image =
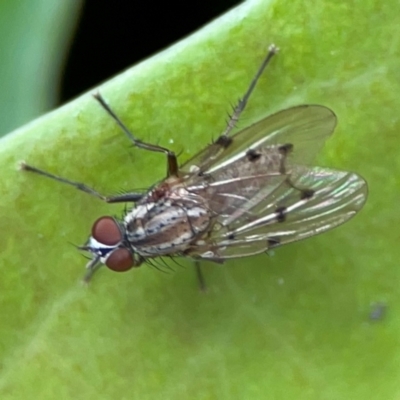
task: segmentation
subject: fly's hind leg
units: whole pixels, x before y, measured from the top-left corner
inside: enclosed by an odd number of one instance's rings
[[[279,50],[274,44],[271,44],[268,49],[268,52],[252,80],[247,90],[242,98],[241,97],[233,110],[233,112],[229,119],[225,130],[219,139],[222,143],[225,141],[221,138],[226,138],[235,126],[238,121],[241,114],[244,110],[250,97],[256,86],[259,79],[272,58]]]

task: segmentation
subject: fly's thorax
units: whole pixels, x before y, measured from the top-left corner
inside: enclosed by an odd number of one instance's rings
[[[165,255],[180,252],[186,250],[193,241],[207,231],[211,223],[212,218],[205,204],[205,201],[198,196],[190,195],[185,189],[181,188],[170,192],[167,197],[165,197],[155,202],[149,202],[143,201],[125,215],[124,224],[127,239],[138,254],[145,257],[150,256]]]

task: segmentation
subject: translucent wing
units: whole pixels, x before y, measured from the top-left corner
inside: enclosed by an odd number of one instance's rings
[[[226,213],[221,210],[212,211],[220,211],[213,229],[208,238],[197,242],[190,252],[192,256],[221,262],[226,259],[251,255],[263,252],[271,248],[284,244],[304,239],[331,229],[345,222],[353,216],[361,209],[367,198],[367,186],[365,181],[357,174],[316,167],[312,168],[300,166],[294,166],[291,172],[291,186],[283,179],[275,180],[274,189],[270,189],[270,181],[267,173],[264,178],[265,186],[260,192],[268,195],[254,202],[255,191],[250,195],[247,202],[241,204],[252,204],[237,214],[237,218],[232,219],[230,212]],[[304,197],[298,187],[311,189],[314,194],[310,197]],[[218,191],[224,196],[224,184],[220,184]],[[259,177],[260,184],[263,178]],[[229,191],[229,181],[227,189]]]
[[[256,150],[263,147],[280,144],[293,144],[292,162],[296,164],[308,165],[314,158],[323,146],[326,139],[333,132],[337,120],[335,114],[328,108],[317,105],[302,105],[281,111],[269,116],[229,137],[221,136],[213,143],[200,152],[181,166],[181,172],[185,175],[214,172],[231,164],[243,157],[249,148]]]

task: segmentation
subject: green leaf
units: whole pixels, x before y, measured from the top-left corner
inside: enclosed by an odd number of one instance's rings
[[[165,175],[165,157],[131,148],[125,137],[88,93],[4,138],[0,144],[2,253],[1,311],[3,318],[1,331],[2,369],[0,392],[2,399],[30,398],[171,399],[396,399],[399,395],[399,278],[399,236],[400,214],[397,209],[400,170],[398,94],[400,87],[398,35],[400,4],[394,1],[335,2],[271,1],[248,1],[186,39],[98,87],[113,108],[138,137],[180,151],[182,161],[202,148],[222,131],[231,105],[242,95],[272,41],[282,49],[261,80],[240,123],[241,127],[271,112],[300,103],[316,103],[331,107],[338,114],[339,126],[317,163],[321,165],[355,171],[367,179],[371,195],[365,208],[355,219],[334,231],[277,250],[272,257],[261,256],[233,261],[222,267],[206,263],[204,270],[209,289],[207,294],[199,293],[190,261],[180,260],[168,269],[159,262],[166,274],[146,266],[122,275],[103,269],[87,290],[78,284],[86,262],[69,243],[83,244],[95,219],[102,215],[121,214],[121,206],[102,204],[99,200],[42,177],[17,171],[17,162],[23,159],[38,167],[87,184],[106,194],[125,189],[148,187]],[[372,322],[368,318],[371,302],[384,302],[388,307],[386,318]]]

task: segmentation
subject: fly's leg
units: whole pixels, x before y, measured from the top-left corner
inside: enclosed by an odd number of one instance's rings
[[[176,154],[168,149],[160,146],[144,142],[134,137],[134,136],[106,102],[99,92],[93,94],[94,97],[106,111],[116,122],[135,146],[149,151],[158,152],[166,154],[167,158],[167,176],[178,176],[178,163]]]
[[[99,262],[100,257],[95,257],[94,259],[89,262],[86,266],[87,271],[82,279],[82,283],[86,285],[88,285],[90,282],[93,276],[93,275],[104,265]]]
[[[238,102],[234,109],[233,113],[230,117],[225,130],[217,141],[225,142],[221,137],[227,137],[232,130],[236,125],[242,112],[243,112],[252,93],[259,79],[272,58],[279,50],[274,44],[271,44],[268,49],[268,52],[257,72],[253,78],[246,92],[242,98]]]
[[[195,260],[194,262],[195,266],[196,274],[197,279],[199,288],[201,292],[205,292],[207,291],[207,287],[205,281],[202,271],[200,263],[198,260]]]
[[[36,173],[54,180],[74,187],[79,190],[89,194],[102,200],[108,203],[129,202],[136,202],[140,200],[143,196],[143,194],[137,193],[126,193],[121,195],[109,196],[105,196],[88,186],[82,183],[73,181],[50,173],[22,162],[20,165],[20,168],[25,171],[32,172]]]

